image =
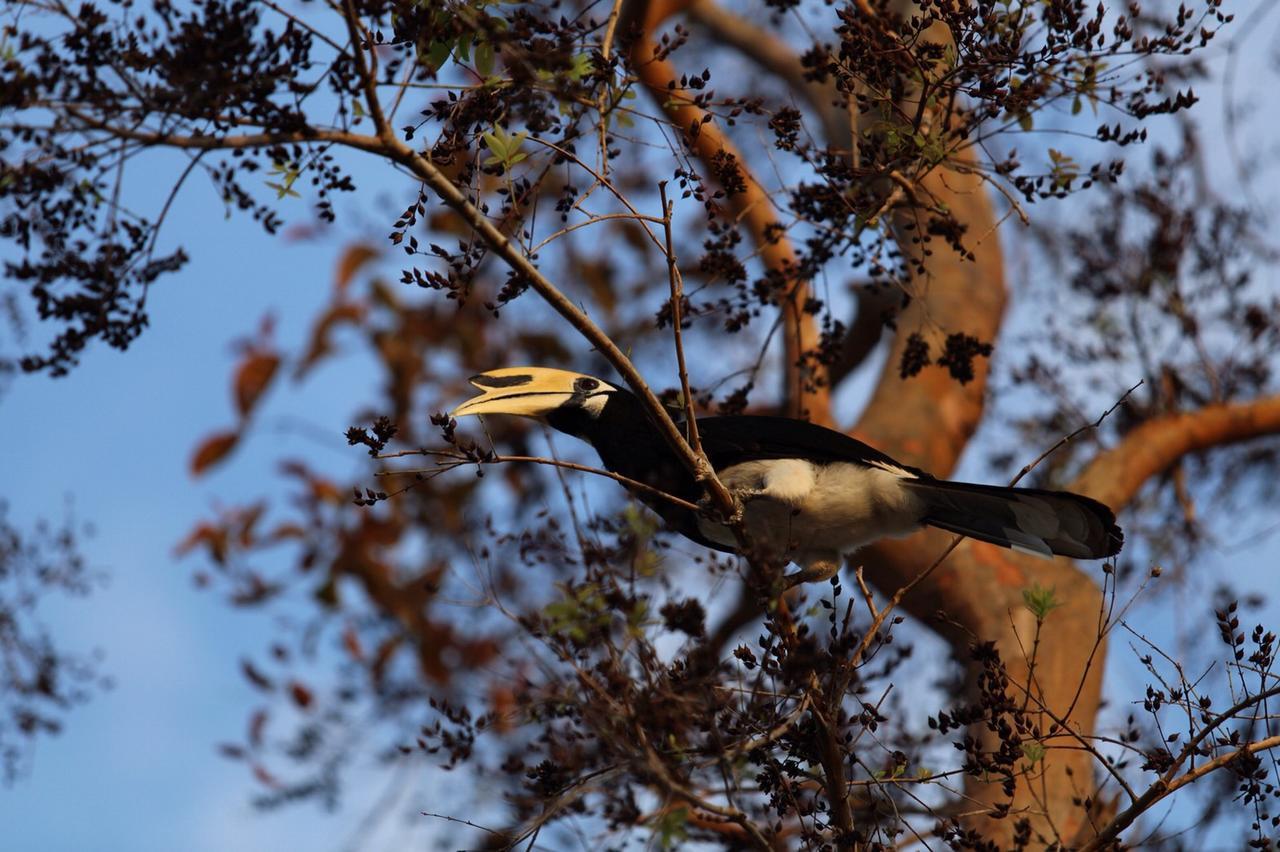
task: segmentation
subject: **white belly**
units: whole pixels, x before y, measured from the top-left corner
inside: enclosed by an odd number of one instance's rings
[[[921,500],[901,485],[903,474],[849,463],[818,465],[796,459],[745,462],[719,472],[720,478],[730,490],[758,494],[744,503],[744,522],[754,545],[771,556],[803,564],[816,558],[830,558],[834,554],[846,554],[881,537],[906,535],[918,529],[925,508]],[[700,518],[699,528],[706,537],[731,548],[737,544],[729,528]]]

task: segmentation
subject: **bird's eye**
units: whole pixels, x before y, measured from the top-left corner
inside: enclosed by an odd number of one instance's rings
[[[574,384],[575,390],[582,391],[592,391],[599,387],[600,382],[593,378],[586,377],[575,380]]]

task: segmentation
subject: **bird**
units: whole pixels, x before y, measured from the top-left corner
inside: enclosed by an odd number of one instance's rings
[[[701,446],[718,478],[741,505],[741,521],[754,556],[794,563],[799,569],[791,583],[829,580],[837,574],[846,556],[883,537],[903,537],[927,526],[1039,556],[1102,559],[1116,555],[1124,544],[1112,510],[1100,502],[1070,492],[948,481],[901,463],[873,447],[840,432],[798,419],[763,415],[697,416],[696,423]],[[596,377],[561,369],[529,366],[494,369],[468,379],[481,393],[456,407],[450,416],[514,415],[532,418],[593,445],[606,470],[680,499],[680,504],[638,489],[635,495],[661,517],[668,527],[699,544],[723,552],[742,553],[742,542],[725,518],[710,510],[702,485],[670,447],[635,394]]]

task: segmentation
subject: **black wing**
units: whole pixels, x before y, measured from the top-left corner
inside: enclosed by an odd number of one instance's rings
[[[766,459],[803,458],[820,464],[842,462],[902,470],[924,479],[933,479],[927,473],[900,463],[885,453],[842,433],[803,421],[781,417],[752,415],[699,417],[697,422],[702,444],[714,468],[720,470],[741,462]]]

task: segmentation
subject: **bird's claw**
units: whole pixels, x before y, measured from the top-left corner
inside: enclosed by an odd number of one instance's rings
[[[710,495],[704,495],[696,502],[701,511],[711,517],[721,519],[723,523],[729,526],[736,526],[743,523],[746,503],[763,495],[764,491],[757,489],[728,489],[733,501],[733,512],[727,515],[722,512]]]

